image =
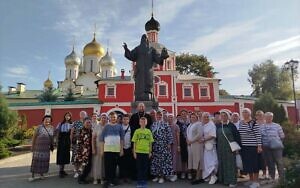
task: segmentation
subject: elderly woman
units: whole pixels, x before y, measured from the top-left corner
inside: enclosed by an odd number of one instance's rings
[[[242,109],[242,114],[243,120],[241,121],[239,131],[241,139],[241,149],[242,147],[241,153],[243,164],[243,172],[247,174],[249,174],[250,180],[250,181],[246,183],[246,185],[250,185],[251,188],[255,188],[260,186],[259,181],[258,183],[259,165],[259,155],[262,151],[262,145],[260,127],[256,122],[256,121],[251,118],[251,110],[247,108]]]
[[[216,127],[214,123],[210,120],[210,115],[207,111],[202,114],[202,123],[204,135],[202,141],[204,144],[204,157],[203,176],[204,180],[209,178],[209,184],[215,184],[217,180],[217,176],[216,175],[218,167],[218,163],[216,147]]]
[[[78,139],[78,143],[79,147],[78,151],[78,155],[76,159],[76,162],[80,164],[81,164],[83,169],[81,174],[78,178],[78,183],[81,184],[87,184],[88,182],[86,179],[91,170],[92,166],[92,121],[90,118],[86,117],[83,122],[83,127],[80,132]]]
[[[172,156],[173,162],[173,170],[174,176],[171,176],[173,181],[177,180],[177,172],[180,171],[181,167],[180,150],[180,132],[179,128],[174,119],[174,117],[172,114],[168,114],[168,125],[170,126],[172,133],[173,139],[173,143],[171,149]]]
[[[229,186],[230,187],[236,187],[237,182],[236,171],[236,154],[239,152],[232,152],[229,142],[233,142],[234,141],[240,144],[240,138],[239,133],[235,125],[229,121],[230,115],[227,111],[221,111],[221,126],[217,126],[217,151],[219,163],[218,168],[218,176],[219,182]]]
[[[172,158],[171,150],[171,146],[173,143],[173,139],[172,132],[170,126],[168,126],[167,122],[164,122],[162,118],[162,112],[158,111],[156,114],[156,120],[157,121],[152,124],[151,129],[153,135],[154,141],[152,151],[151,172],[151,173],[155,178],[152,180],[153,182],[164,183],[164,178],[173,175]]]
[[[263,152],[268,168],[269,174],[274,181],[275,177],[275,164],[276,164],[280,180],[282,180],[283,176],[283,164],[282,155],[283,147],[282,140],[283,140],[285,136],[281,126],[278,124],[273,122],[273,113],[271,112],[266,112],[265,115],[265,121],[266,119],[265,125],[261,127],[263,147],[264,153]]]
[[[193,172],[191,171],[196,171],[196,177],[194,181],[192,181],[192,184],[195,184],[203,182],[201,178],[202,171],[203,167],[203,142],[200,141],[203,139],[203,128],[201,124],[202,123],[198,121],[198,117],[195,113],[191,113],[190,118],[191,124],[188,126],[187,131],[187,141],[186,141],[188,145],[188,170],[189,168],[191,174]]]
[[[99,138],[101,134],[103,129],[107,122],[107,117],[106,113],[104,113],[100,115],[100,121],[99,123],[94,120],[97,119],[97,116],[95,117],[94,118],[95,114],[93,114],[92,119],[92,151],[93,155],[92,160],[92,171],[93,177],[94,179],[93,184],[98,184],[98,180],[99,181],[103,180],[104,175],[103,171],[104,172],[103,158],[100,154],[101,148],[101,144]]]
[[[30,170],[32,174],[32,178],[29,178],[29,181],[33,181],[38,178],[34,177],[36,173],[40,174],[40,179],[44,179],[44,174],[48,172],[49,170],[50,152],[50,148],[51,142],[53,145],[53,136],[54,130],[51,124],[53,118],[49,115],[45,115],[43,118],[42,123],[35,131],[32,142],[32,153],[33,151],[32,159],[31,168]]]
[[[263,153],[265,151],[261,151],[263,152],[259,153],[259,169],[263,171],[262,178],[263,180],[268,179],[268,177],[266,173],[266,165]],[[265,120],[264,113],[262,110],[258,110],[255,112],[255,116],[256,122],[260,127],[260,130],[262,130],[262,128],[263,128],[265,124]]]
[[[81,111],[79,115],[80,116],[80,120],[76,121],[73,122],[73,127],[71,128],[70,139],[71,137],[72,147],[72,155],[71,162],[73,163],[74,167],[75,175],[74,173],[74,178],[78,178],[79,174],[79,169],[81,164],[75,162],[78,154],[78,150],[80,146],[79,146],[77,142],[79,137],[80,132],[83,127],[83,119],[87,117],[87,113],[85,111]]]

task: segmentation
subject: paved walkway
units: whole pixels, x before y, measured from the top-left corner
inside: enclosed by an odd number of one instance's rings
[[[91,184],[87,185],[79,185],[74,179],[71,175],[63,179],[58,178],[57,173],[58,175],[58,169],[55,163],[56,154],[55,152],[51,154],[50,164],[50,168],[49,172],[50,172],[45,180],[38,180],[34,182],[28,182],[28,179],[31,175],[29,171],[30,167],[32,154],[30,153],[20,155],[1,160],[0,161],[0,188],[48,188],[53,187],[57,188],[96,187],[102,187],[99,185],[95,185]],[[179,181],[173,183],[169,182],[160,185],[156,183],[149,183],[149,187],[157,188],[162,187],[166,188],[168,187],[173,188],[186,187],[184,188],[191,187],[203,188],[207,187],[212,188],[216,188],[227,187],[220,185],[212,185],[204,184],[196,185],[192,186],[186,181],[179,180]],[[134,184],[125,184],[116,187],[134,187]],[[273,186],[268,184],[260,187],[269,188]],[[66,167],[71,174],[71,166]],[[242,184],[237,187],[244,187]]]

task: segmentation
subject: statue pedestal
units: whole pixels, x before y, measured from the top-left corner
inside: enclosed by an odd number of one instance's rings
[[[144,103],[145,105],[145,112],[149,112],[153,109],[157,111],[158,109],[158,102],[156,101],[135,101],[131,103],[131,110],[132,108],[131,112],[133,113],[137,112],[137,105],[140,103]]]

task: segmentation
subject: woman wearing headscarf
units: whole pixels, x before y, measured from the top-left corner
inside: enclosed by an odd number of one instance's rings
[[[210,115],[207,111],[202,114],[202,123],[204,135],[202,141],[204,144],[204,158],[203,175],[203,179],[205,179],[209,178],[209,184],[215,184],[217,180],[217,175],[216,177],[218,167],[218,163],[216,147],[216,127],[214,123],[210,120]]]
[[[241,139],[241,153],[243,164],[243,172],[247,174],[249,174],[250,179],[251,180],[245,184],[252,188],[256,188],[260,186],[260,185],[258,181],[259,163],[259,155],[262,151],[262,139],[260,130],[260,126],[256,123],[256,121],[252,119],[251,114],[251,110],[248,108],[244,108],[242,111],[242,115],[243,119],[241,122],[239,130],[240,135]]]
[[[218,181],[223,184],[228,185],[230,186],[228,187],[236,187],[237,182],[236,169],[237,171],[236,164],[236,154],[239,152],[232,152],[229,142],[233,142],[234,141],[240,144],[240,138],[239,133],[235,125],[229,121],[230,119],[230,114],[226,111],[220,111],[221,113],[221,126],[217,126],[217,151],[219,164],[218,165]]]
[[[168,126],[167,122],[164,122],[162,118],[162,111],[161,113],[160,111],[156,113],[156,120],[157,121],[152,124],[151,129],[153,135],[154,141],[152,149],[152,153],[151,170],[151,174],[155,177],[152,182],[164,183],[164,178],[168,177],[172,175],[173,175],[172,158],[171,149],[171,145],[173,142],[172,132],[170,126]]]

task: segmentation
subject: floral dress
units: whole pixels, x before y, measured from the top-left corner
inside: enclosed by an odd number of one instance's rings
[[[91,144],[92,138],[92,130],[90,129],[82,128],[80,134],[78,138],[78,151],[77,156],[75,160],[75,163],[78,164],[82,164],[83,166],[87,166],[90,161],[91,163],[90,157],[91,159],[92,151],[92,142]]]
[[[153,135],[154,141],[152,151],[151,172],[152,175],[157,176],[166,176],[171,175],[173,174],[172,157],[171,148],[167,147],[173,143],[173,139],[172,132],[170,126],[167,124],[163,122],[156,122],[152,124],[151,129]]]
[[[79,148],[80,150],[78,143],[77,144],[79,136],[82,128],[83,128],[83,122],[79,121],[75,121],[73,124],[74,134],[73,132],[72,147],[72,158],[71,160],[74,165],[75,163],[78,152]]]

